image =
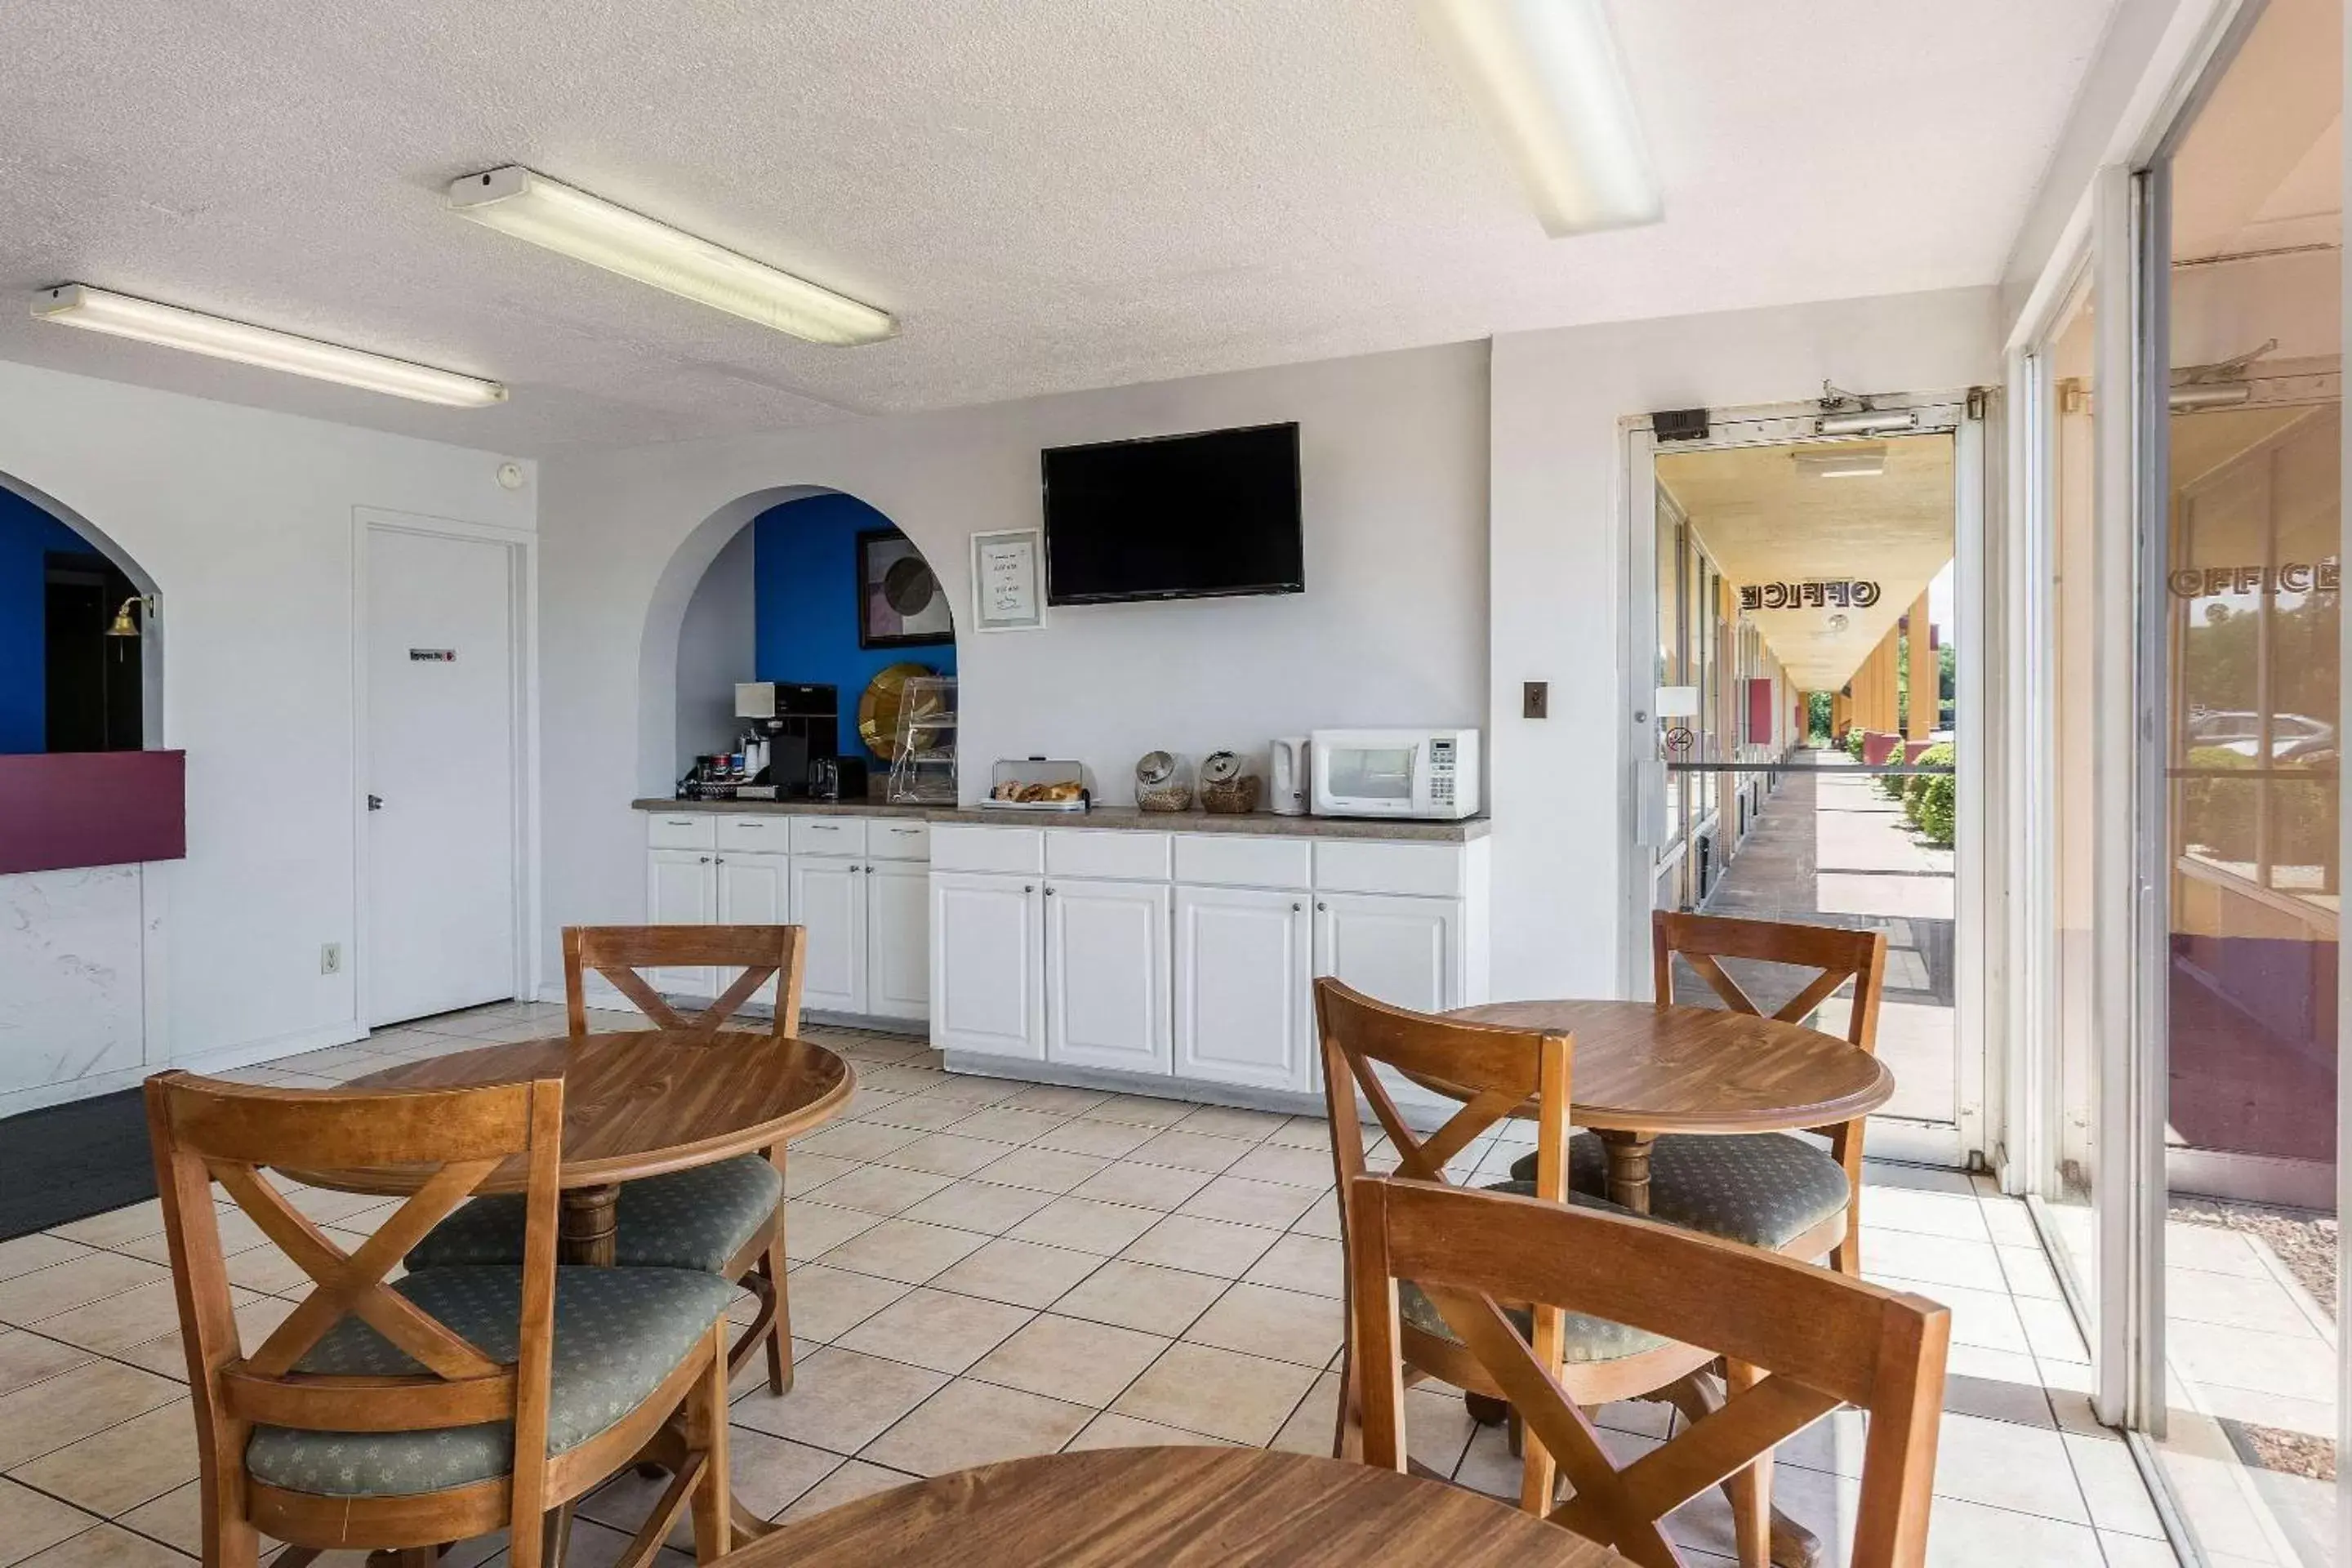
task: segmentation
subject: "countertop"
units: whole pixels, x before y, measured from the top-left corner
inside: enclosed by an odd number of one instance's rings
[[[1458,843],[1487,837],[1492,825],[1484,815],[1454,822],[1286,816],[1265,812],[1234,815],[1210,814],[1196,810],[1181,813],[1142,812],[1131,807],[1099,807],[1085,813],[1024,813],[971,807],[904,805],[872,800],[831,802],[713,800],[688,801],[641,797],[631,804],[637,810],[730,815],[838,815],[1006,826],[1029,826]]]

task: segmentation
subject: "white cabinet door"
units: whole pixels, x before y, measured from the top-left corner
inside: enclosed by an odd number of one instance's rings
[[[688,849],[656,849],[649,851],[648,924],[710,924],[717,920],[716,868],[712,853]],[[656,990],[667,994],[712,997],[711,971],[697,967],[663,968],[649,973],[648,978]]]
[[[791,924],[790,858],[782,853],[758,853],[727,850],[717,854],[717,921],[727,925],[778,926]],[[720,992],[734,983],[740,970],[712,971],[712,984]],[[775,983],[772,980],[757,992],[752,1000],[770,1007],[775,1004]]]
[[[930,1036],[935,1047],[1043,1061],[1046,1057],[1042,879],[1035,876],[933,871],[930,879]]]
[[[1049,1060],[1067,1065],[1164,1074],[1171,1070],[1170,954],[1171,888],[1164,884],[1056,879],[1045,885],[1045,978]]]
[[[1391,1005],[1423,1012],[1440,1012],[1462,1005],[1464,908],[1459,900],[1427,897],[1366,894],[1326,894],[1317,898],[1316,973],[1333,975],[1356,989]]]
[[[856,1015],[866,1013],[866,879],[859,860],[794,855],[791,860],[791,906],[793,922],[806,929],[803,1010]]]
[[[920,1020],[929,1014],[929,868],[925,863],[881,860],[867,864],[866,1012],[872,1016]]]
[[[1180,1078],[1307,1092],[1314,1088],[1314,1037],[1311,1024],[1312,923],[1308,894],[1186,886],[1176,889],[1174,948],[1174,1064]]]

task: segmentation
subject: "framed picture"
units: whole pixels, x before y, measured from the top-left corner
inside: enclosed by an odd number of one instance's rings
[[[976,533],[972,537],[972,567],[976,625],[981,631],[1043,629],[1045,623],[1041,578],[1041,531],[1033,529]]]
[[[865,649],[951,644],[953,640],[951,608],[948,595],[926,559],[912,542],[896,530],[862,531],[856,537],[859,646]]]

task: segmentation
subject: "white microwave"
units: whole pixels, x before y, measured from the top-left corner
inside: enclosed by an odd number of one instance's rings
[[[1316,816],[1441,819],[1465,818],[1476,814],[1480,801],[1479,732],[1475,730],[1318,730],[1311,734],[1311,810]]]

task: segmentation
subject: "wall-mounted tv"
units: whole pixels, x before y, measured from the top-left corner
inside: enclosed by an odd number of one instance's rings
[[[1042,454],[1048,603],[1060,605],[1304,592],[1297,425],[1286,424],[1047,449]]]

